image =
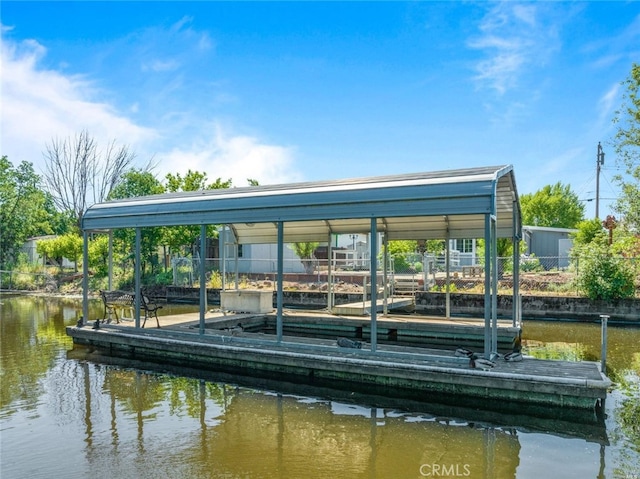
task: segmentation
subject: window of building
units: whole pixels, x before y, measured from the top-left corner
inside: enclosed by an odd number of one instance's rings
[[[473,251],[473,246],[474,242],[473,239],[459,239],[457,240],[456,241],[456,250],[463,253],[472,253]]]

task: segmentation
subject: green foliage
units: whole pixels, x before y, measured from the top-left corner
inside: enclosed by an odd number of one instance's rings
[[[611,247],[612,253],[621,255],[629,258],[640,259],[640,235],[631,233],[623,229],[617,236],[616,240]]]
[[[310,259],[314,258],[314,251],[318,248],[319,244],[318,242],[296,242],[291,245],[291,247],[297,256],[302,259]]]
[[[219,177],[212,183],[207,183],[207,173],[189,170],[184,177],[179,174],[166,174],[166,192],[195,191],[218,189],[226,189],[232,187],[232,180],[223,181]],[[174,226],[163,228],[162,236],[162,244],[167,246],[174,252],[183,250],[188,254],[200,235],[200,226]],[[207,237],[217,237],[217,230],[215,225],[207,225]]]
[[[108,237],[104,235],[100,235],[90,240],[88,247],[88,252],[89,266],[97,276],[106,276],[108,273]]]
[[[418,242],[414,240],[392,240],[387,243],[387,250],[389,257],[393,258],[393,263],[395,272],[406,272],[410,270],[414,262],[412,256],[418,249]]]
[[[612,255],[608,247],[595,243],[574,247],[572,254],[578,262],[578,272],[576,282],[577,288],[587,297],[593,300],[613,300],[627,298],[631,298],[635,296],[634,272],[630,263],[627,259]]]
[[[0,162],[0,268],[10,268],[17,260],[18,254],[25,241],[31,237],[54,233],[53,223],[54,209],[50,196],[43,192],[41,188],[41,179],[35,172],[31,163],[23,162],[15,168],[6,156],[1,156]]]
[[[425,244],[425,252],[436,255],[442,254],[444,252],[445,248],[444,240],[427,240]]]
[[[163,193],[165,189],[150,171],[131,169],[122,175],[120,182],[111,191],[109,199],[123,199]],[[163,238],[164,228],[145,228],[141,233],[141,270],[142,274],[153,273],[155,267],[158,263],[157,252]],[[135,242],[135,228],[114,230],[114,249],[123,260],[132,261],[133,257],[132,253]]]
[[[217,289],[221,289],[222,287],[222,276],[220,272],[218,271],[213,271],[211,274],[209,282],[209,288]]]
[[[226,189],[232,187],[232,180],[222,181],[221,178],[217,178],[213,183],[207,183],[207,173],[194,171],[189,169],[186,175],[183,178],[179,173],[174,175],[170,173],[166,175],[166,188],[167,192],[192,191],[219,189]]]
[[[82,257],[83,249],[83,239],[78,234],[69,233],[58,237],[62,245],[61,248],[62,256],[67,258],[72,261],[77,265],[80,261]]]
[[[578,197],[571,189],[569,185],[563,185],[560,181],[554,185],[548,185],[532,194],[521,195],[520,200],[522,211],[522,221],[524,225],[545,227],[568,228],[574,228],[584,218],[584,204],[580,202]]]
[[[291,244],[291,247],[295,253],[301,260],[307,274],[311,274],[314,270],[314,266],[311,260],[315,257],[314,254],[315,250],[318,248],[319,244],[318,242],[299,242]]]
[[[413,253],[417,251],[417,241],[411,240],[393,240],[387,242],[387,251],[390,256],[395,256],[401,254],[409,253]]]
[[[497,254],[498,258],[512,258],[513,254],[513,241],[508,238],[497,238]],[[477,246],[477,251],[478,261],[483,263],[485,256],[485,239],[478,239],[476,244]],[[520,242],[520,253],[524,253],[526,249],[526,245],[524,242]]]
[[[172,285],[173,283],[173,271],[174,270],[170,269],[169,270],[156,274],[153,281],[153,284],[160,285]]]
[[[165,193],[165,189],[158,179],[149,171],[137,169],[131,169],[122,175],[118,184],[110,192],[108,199],[118,199],[131,198],[149,195]]]
[[[607,241],[605,232],[600,219],[597,218],[593,219],[580,221],[577,225],[577,232],[570,234],[576,246],[589,244],[594,241],[604,245]]]
[[[430,291],[435,292],[447,292],[447,287],[445,283],[440,286],[436,284],[432,287]],[[449,291],[450,293],[454,293],[458,291],[458,289],[455,283],[454,282],[450,282],[449,287]]]
[[[614,178],[621,188],[621,192],[618,198],[615,209],[623,215],[625,224],[631,229],[640,229],[640,64],[633,63],[629,77],[621,83],[626,89],[621,107],[615,113],[613,122],[616,126],[616,133],[612,141],[618,161],[624,166],[625,175],[618,175]]]
[[[520,271],[525,272],[539,272],[545,270],[539,260],[533,254],[525,258],[521,258],[520,263]]]
[[[36,250],[38,254],[55,260],[59,263],[61,271],[62,269],[62,259],[65,258],[75,263],[77,268],[77,263],[81,260],[83,249],[83,239],[78,235],[73,233],[69,233],[55,238],[41,240],[36,243]]]

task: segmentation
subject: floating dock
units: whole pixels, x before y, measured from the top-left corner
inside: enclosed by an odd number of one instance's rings
[[[533,415],[554,416],[561,410],[598,411],[612,382],[601,373],[598,363],[542,360],[529,358],[514,364],[498,358],[492,370],[471,369],[468,359],[454,356],[455,348],[442,349],[381,343],[374,352],[368,348],[363,318],[337,318],[334,326],[362,328],[363,349],[342,348],[337,346],[335,336],[331,339],[301,335],[288,335],[286,326],[297,322],[308,325],[314,323],[300,319],[314,314],[296,312],[296,316],[287,316],[285,320],[285,334],[280,342],[265,329],[255,328],[256,324],[269,324],[269,315],[243,315],[207,314],[204,334],[198,328],[197,315],[161,316],[162,328],[137,329],[125,323],[102,325],[96,330],[90,326],[66,328],[76,344],[86,345],[108,355],[187,367],[258,377],[285,379],[290,381],[401,398],[518,413],[526,409]],[[394,328],[399,336],[401,330],[419,330],[420,324],[403,318],[386,319],[379,322],[378,331]]]

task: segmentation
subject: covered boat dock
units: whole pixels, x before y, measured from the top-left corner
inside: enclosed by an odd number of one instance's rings
[[[83,318],[89,318],[88,297],[88,243],[90,235],[124,227],[136,229],[134,326],[125,333],[115,329],[107,340],[108,330],[68,329],[75,342],[102,345],[114,351],[129,344],[139,351],[157,350],[158,357],[176,361],[176,355],[193,359],[196,364],[221,364],[223,356],[230,355],[250,370],[260,364],[270,364],[267,369],[284,370],[275,358],[286,358],[288,370],[311,368],[311,376],[322,371],[340,371],[338,364],[348,364],[340,374],[344,382],[358,382],[365,377],[385,376],[385,370],[402,369],[399,378],[412,389],[419,390],[428,383],[437,388],[451,383],[451,375],[462,374],[471,378],[469,392],[490,388],[496,390],[488,396],[514,399],[514,394],[503,395],[511,388],[497,371],[468,371],[468,366],[442,369],[438,365],[429,375],[417,365],[401,366],[402,361],[425,360],[425,354],[405,351],[396,365],[387,348],[378,348],[378,307],[368,308],[370,340],[366,350],[354,354],[366,355],[368,374],[356,373],[364,364],[355,365],[365,358],[343,360],[344,352],[310,340],[291,348],[291,341],[284,337],[283,276],[283,253],[285,242],[322,242],[328,244],[331,258],[332,234],[369,234],[370,258],[383,257],[381,272],[377,261],[370,261],[370,304],[387,301],[385,288],[380,299],[378,280],[381,273],[383,286],[386,282],[386,245],[389,240],[437,240],[484,238],[484,319],[483,357],[492,359],[498,356],[498,328],[497,305],[498,267],[497,238],[507,238],[514,242],[513,327],[520,327],[520,314],[518,307],[518,254],[521,235],[521,214],[513,167],[508,165],[377,177],[167,194],[113,201],[94,205],[87,210],[82,221],[84,240],[84,285]],[[200,261],[200,296],[196,338],[193,333],[178,342],[162,340],[160,331],[143,330],[140,326],[141,297],[140,250],[142,230],[151,226],[200,225],[201,251],[205,250],[207,225],[224,225],[225,234],[236,244],[277,244],[275,332],[271,339],[249,336],[242,339],[244,345],[231,351],[227,345],[212,347],[211,330],[207,331],[206,262]],[[587,377],[573,377],[553,381],[540,389],[533,378],[528,377],[515,388],[518,402],[557,403],[550,397],[560,394],[570,407],[583,407],[605,397],[608,380],[598,372],[591,371]],[[207,352],[196,359],[187,352],[197,350],[204,341]],[[564,394],[558,389],[563,382],[570,393]],[[333,307],[328,293],[328,311]],[[452,387],[450,393],[466,390]],[[540,397],[532,388],[542,391]]]

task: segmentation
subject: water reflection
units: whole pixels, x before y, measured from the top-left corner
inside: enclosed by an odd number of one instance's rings
[[[389,409],[246,388],[232,385],[102,366],[76,362],[83,387],[78,405],[83,411],[85,455],[90,471],[107,467],[112,477],[128,476],[134,463],[136,477],[146,477],[142,464],[152,463],[170,477],[259,477],[263,478],[318,477],[416,477],[422,472],[441,470],[467,472],[466,477],[515,477],[519,461],[520,447],[516,430],[493,427]],[[102,384],[99,389],[90,384]]]
[[[0,436],[2,456],[0,475],[7,478],[34,477],[167,477],[174,478],[237,477],[285,478],[302,477],[440,477],[520,478],[540,476],[546,470],[553,477],[636,477],[640,466],[640,434],[638,420],[640,357],[638,353],[640,330],[610,328],[609,364],[619,383],[608,399],[606,422],[585,425],[490,413],[477,410],[407,402],[398,403],[381,398],[265,381],[250,381],[198,371],[157,369],[153,365],[99,357],[91,349],[73,348],[63,329],[79,318],[78,303],[38,298],[3,298],[0,308],[1,358]],[[578,351],[584,355],[599,353],[599,326],[526,323],[525,334],[531,354],[538,343],[541,350]]]

